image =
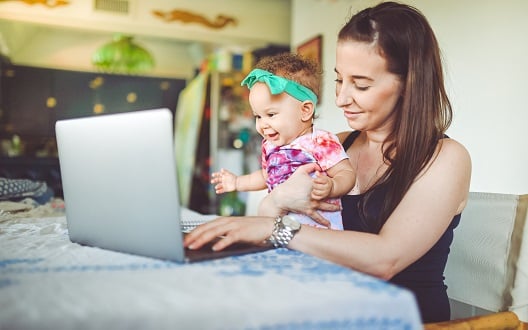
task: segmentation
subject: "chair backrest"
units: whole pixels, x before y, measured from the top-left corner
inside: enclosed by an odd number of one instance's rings
[[[511,310],[515,312],[523,322],[528,322],[528,224],[527,217],[528,195],[521,195],[490,193],[470,192],[468,204],[462,214],[460,225],[455,231],[454,239],[449,256],[445,273],[448,294],[451,299],[494,312]]]

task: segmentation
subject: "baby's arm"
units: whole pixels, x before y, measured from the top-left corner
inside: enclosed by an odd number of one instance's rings
[[[342,196],[348,193],[354,187],[356,179],[356,173],[350,163],[349,159],[343,159],[335,165],[327,170],[327,176],[319,173],[313,181],[312,198],[318,200],[322,200],[328,198],[333,198]]]
[[[233,173],[225,169],[222,169],[218,172],[213,172],[212,175],[211,183],[215,185],[215,192],[218,194],[234,191],[248,191],[261,190],[266,188],[266,183],[263,170],[258,170],[252,173],[245,175],[237,176]]]

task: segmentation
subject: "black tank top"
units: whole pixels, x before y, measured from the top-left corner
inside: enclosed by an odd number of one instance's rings
[[[444,271],[453,237],[453,230],[459,223],[461,215],[459,214],[454,217],[449,226],[434,246],[424,255],[399,273],[390,280],[391,283],[407,288],[413,292],[416,298],[421,314],[423,323],[445,321],[450,319],[450,309],[447,294],[447,287],[444,282]],[[364,195],[344,195],[342,199],[342,214],[344,229],[362,232],[374,232],[360,216],[358,204]],[[385,186],[381,185],[374,189],[365,210],[371,215],[379,215],[382,203],[387,193]],[[354,131],[343,141],[343,146],[346,151],[352,144],[359,134],[359,131]]]

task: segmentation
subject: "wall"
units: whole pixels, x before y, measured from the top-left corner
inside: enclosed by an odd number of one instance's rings
[[[528,51],[527,35],[528,25],[526,18],[528,11],[528,0],[484,0],[476,2],[472,0],[447,0],[437,1],[409,0],[405,2],[416,7],[426,15],[437,35],[445,62],[447,87],[454,109],[454,120],[448,134],[465,145],[472,157],[473,167],[471,190],[475,191],[523,194],[528,193],[528,172],[526,168],[528,161],[528,114],[525,103],[528,69],[526,58]],[[292,48],[317,34],[323,34],[323,66],[325,80],[318,126],[336,132],[348,129],[339,109],[334,104],[334,86],[335,46],[337,33],[350,14],[380,1],[364,0],[352,1],[292,0]]]
[[[13,32],[13,38],[25,41],[10,48],[10,59],[16,64],[40,67],[84,71],[96,71],[91,62],[91,55],[101,46],[111,41],[112,35],[106,34],[81,32],[74,30],[35,25],[25,25],[23,31],[12,31],[12,26],[0,20],[0,30],[5,36]],[[194,75],[194,70],[199,64],[199,60],[194,61],[189,51],[188,44],[177,43],[166,39],[139,37],[134,38],[135,42],[149,50],[155,59],[155,69],[147,74],[162,77],[176,77],[185,79]],[[22,32],[19,37],[14,37],[15,32]]]
[[[68,5],[48,8],[38,3],[31,5],[26,4],[21,1],[0,1],[0,52],[8,50],[12,61],[18,64],[63,69],[86,71],[95,71],[90,61],[92,55],[98,47],[110,41],[115,32],[133,35],[138,43],[151,51],[156,60],[156,67],[149,75],[183,78],[192,78],[194,71],[209,54],[219,48],[234,50],[241,52],[273,44],[288,45],[290,36],[290,0],[200,0],[200,5],[191,0],[158,0],[144,1],[134,0],[120,1],[129,3],[128,13],[119,13],[97,10],[94,7],[95,0],[85,1],[69,1]],[[188,11],[200,15],[211,22],[221,14],[237,19],[237,25],[229,25],[219,29],[209,28],[197,23],[176,21],[168,23],[154,16],[151,11],[169,12],[176,9]]]

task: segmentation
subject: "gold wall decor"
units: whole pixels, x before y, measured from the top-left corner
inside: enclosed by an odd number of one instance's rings
[[[60,0],[0,0],[0,2],[11,1],[17,1],[22,2],[29,5],[41,4],[49,8],[52,8],[60,6],[68,5],[70,1]]]
[[[104,83],[104,78],[100,76],[98,76],[93,79],[94,80],[89,81],[89,87],[92,89],[96,89],[103,85]]]
[[[135,103],[137,99],[137,94],[134,92],[129,92],[126,97],[126,101],[129,103]]]
[[[104,105],[100,103],[95,103],[93,109],[93,114],[100,114],[104,113],[105,110],[105,106]]]
[[[57,104],[57,101],[55,97],[50,96],[50,97],[47,98],[46,102],[46,106],[49,108],[55,108]]]
[[[203,25],[209,28],[218,29],[223,28],[229,24],[236,26],[238,22],[236,18],[228,16],[221,14],[217,15],[215,19],[211,20],[207,19],[204,15],[197,14],[189,11],[183,10],[174,9],[174,10],[164,12],[160,10],[152,10],[153,15],[161,19],[166,22],[180,21],[186,24],[189,23],[195,23]]]

